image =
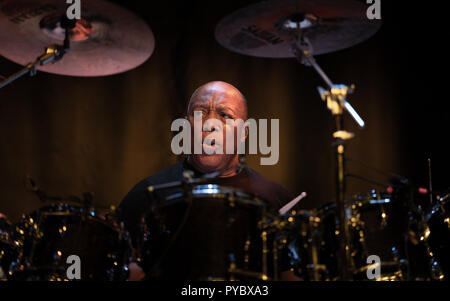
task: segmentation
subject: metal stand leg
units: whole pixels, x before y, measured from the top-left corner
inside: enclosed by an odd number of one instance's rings
[[[322,100],[327,102],[327,106],[330,110],[336,121],[336,130],[333,134],[333,146],[335,150],[336,168],[335,172],[336,184],[336,196],[337,218],[336,222],[339,247],[339,280],[352,280],[353,269],[353,265],[350,252],[349,236],[345,211],[345,145],[347,140],[351,139],[354,135],[344,130],[343,125],[343,111],[346,110],[360,127],[364,127],[365,123],[345,98],[347,94],[353,92],[353,86],[349,87],[344,85],[335,85],[320,67],[311,54],[311,48],[306,40],[302,40],[293,44],[293,50],[299,61],[308,66],[312,66],[321,77],[327,85],[328,89],[318,87]]]

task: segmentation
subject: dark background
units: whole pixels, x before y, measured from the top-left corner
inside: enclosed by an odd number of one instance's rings
[[[26,174],[30,174],[47,194],[63,196],[94,192],[96,205],[118,205],[125,194],[140,180],[180,160],[170,150],[172,120],[183,116],[190,95],[200,85],[211,80],[224,80],[238,87],[248,99],[250,118],[280,118],[280,159],[276,166],[261,166],[257,155],[249,156],[247,161],[252,168],[281,183],[297,194],[306,191],[310,195],[302,203],[303,208],[313,208],[334,200],[333,157],[330,137],[334,127],[331,115],[316,93],[316,85],[324,85],[313,70],[300,65],[293,59],[271,59],[246,56],[231,52],[221,47],[214,39],[215,26],[221,18],[240,8],[256,1],[114,1],[145,19],[155,35],[156,48],[149,60],[134,70],[118,75],[94,78],[79,78],[40,73],[35,78],[25,77],[0,90],[0,210],[14,220],[42,205],[35,195],[25,191],[23,181]],[[348,143],[348,156],[381,170],[394,172],[409,178],[415,186],[428,186],[427,158],[432,158],[433,184],[436,191],[450,187],[448,172],[450,167],[447,148],[450,111],[448,107],[446,64],[447,41],[446,11],[433,2],[382,1],[382,26],[379,32],[369,40],[349,49],[319,56],[317,60],[335,83],[356,84],[356,92],[348,99],[366,121],[366,128],[361,131],[347,115],[345,120],[347,129],[355,133],[356,137]],[[348,162],[348,171],[384,183],[390,178],[353,162]],[[348,179],[348,195],[378,187],[355,179]],[[20,66],[0,56],[0,74],[6,76],[18,70]]]

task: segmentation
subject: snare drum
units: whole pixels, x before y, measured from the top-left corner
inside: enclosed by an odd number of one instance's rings
[[[67,280],[67,269],[73,262],[67,262],[69,256],[76,255],[79,259],[81,280],[124,280],[128,277],[127,266],[131,250],[131,245],[126,231],[115,222],[113,218],[98,217],[98,212],[93,208],[89,208],[64,203],[50,205],[23,217],[15,230],[15,234],[21,243],[21,254],[18,265],[12,270],[12,279],[19,280]]]

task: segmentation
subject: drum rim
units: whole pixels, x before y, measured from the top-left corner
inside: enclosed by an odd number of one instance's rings
[[[23,216],[15,226],[20,228],[23,227],[28,228],[30,224],[28,219],[32,218],[34,220],[32,224],[36,224],[38,228],[36,231],[39,229],[40,219],[47,216],[63,217],[66,216],[77,216],[81,217],[84,213],[86,218],[86,219],[93,222],[98,223],[105,227],[114,232],[119,236],[123,236],[123,229],[121,229],[119,224],[116,224],[112,221],[108,220],[104,217],[97,214],[98,210],[93,206],[84,206],[80,204],[74,204],[70,202],[53,202],[53,203],[45,205]]]
[[[189,193],[195,198],[198,199],[211,198],[218,199],[231,198],[227,201],[237,202],[235,203],[246,205],[252,205],[256,207],[265,207],[269,204],[267,201],[255,195],[248,193],[241,189],[229,186],[225,186],[217,184],[198,184],[193,186],[189,189]],[[165,203],[160,203],[160,207],[164,207],[172,205],[185,197],[185,193],[183,191],[179,191],[171,194],[163,198]]]

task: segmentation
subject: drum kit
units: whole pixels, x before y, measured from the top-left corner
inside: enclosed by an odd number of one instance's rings
[[[361,128],[365,123],[346,99],[354,87],[334,84],[316,62],[313,56],[348,48],[370,38],[381,26],[381,20],[369,20],[366,16],[367,5],[351,0],[273,0],[254,4],[239,10],[222,19],[215,30],[216,40],[226,48],[245,55],[273,58],[295,58],[304,65],[313,67],[328,87],[318,89],[320,96],[335,117],[337,130],[332,134],[336,157],[336,202],[311,210],[297,210],[294,206],[305,194],[277,212],[271,212],[267,201],[239,189],[212,184],[211,177],[194,178],[186,173],[183,181],[147,187],[157,203],[142,220],[137,241],[133,244],[116,208],[107,209],[93,206],[91,194],[80,197],[49,197],[28,178],[29,187],[46,205],[31,213],[23,215],[18,223],[12,224],[5,215],[0,214],[0,280],[68,280],[66,257],[75,254],[81,258],[81,280],[127,280],[131,261],[145,267],[148,279],[235,280],[281,280],[281,272],[289,270],[302,280],[367,280],[369,271],[379,268],[378,280],[441,280],[450,278],[450,237],[449,192],[437,193],[428,189],[429,200],[423,202],[414,198],[413,187],[403,180],[384,191],[372,191],[350,197],[345,194],[345,143],[354,136],[343,128],[343,114],[346,110]],[[65,0],[2,0],[0,6],[0,34],[0,55],[26,67],[0,82],[0,88],[28,73],[33,76],[39,71],[72,76],[103,76],[131,70],[146,61],[151,55],[155,46],[153,34],[144,21],[126,10],[106,1],[83,1],[82,19],[70,21],[65,15]],[[369,262],[370,255],[376,255],[381,261]]]

